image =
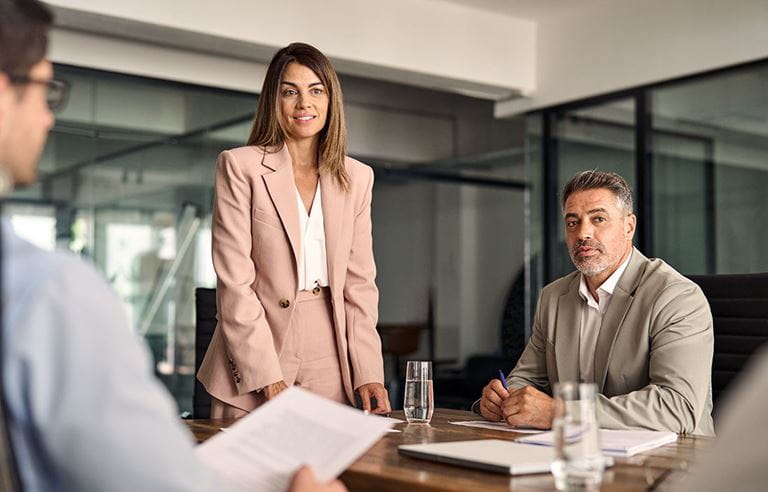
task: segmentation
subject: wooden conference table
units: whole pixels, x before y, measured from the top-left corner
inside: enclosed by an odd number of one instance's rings
[[[398,424],[393,427],[401,433],[388,433],[347,469],[340,478],[351,491],[468,491],[472,490],[495,491],[537,491],[556,490],[551,474],[528,475],[513,477],[405,457],[398,454],[397,445],[405,444],[483,439],[512,439],[520,435],[515,433],[452,425],[451,421],[478,420],[478,415],[464,411],[437,409],[430,425]],[[615,466],[607,469],[601,490],[626,492],[650,490],[667,491],[675,490],[686,469],[696,461],[698,456],[713,440],[707,438],[683,436],[675,443],[625,459],[617,458]],[[225,420],[186,420],[185,422],[200,443],[231,423]],[[392,417],[405,419],[401,411],[392,413]]]

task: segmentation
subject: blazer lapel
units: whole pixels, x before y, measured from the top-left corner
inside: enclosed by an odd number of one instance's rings
[[[265,153],[261,164],[275,171],[271,173],[267,173],[262,176],[268,191],[286,232],[293,252],[297,271],[300,252],[300,232],[296,194],[291,157],[285,145],[276,153]]]
[[[319,177],[322,200],[322,204],[324,227],[326,246],[326,255],[329,278],[329,284],[334,287],[337,276],[334,269],[336,265],[336,253],[342,225],[344,217],[343,211],[344,209],[346,193],[339,187],[335,179],[329,174],[325,172],[321,172]]]
[[[580,275],[574,275],[567,292],[561,295],[558,300],[555,331],[555,358],[558,369],[558,381],[579,381],[579,348],[581,317],[581,301],[578,291]]]
[[[633,249],[630,261],[614,290],[610,303],[601,324],[594,355],[594,376],[599,392],[603,391],[609,363],[614,345],[624,319],[632,303],[635,291],[643,274],[648,260],[637,249]]]

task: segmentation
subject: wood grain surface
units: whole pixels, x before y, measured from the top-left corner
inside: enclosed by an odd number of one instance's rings
[[[453,425],[449,422],[482,419],[473,413],[455,410],[437,409],[430,424],[398,424],[393,427],[400,433],[388,433],[345,471],[340,478],[351,491],[405,491],[409,492],[428,491],[541,491],[556,490],[551,473],[513,477],[411,458],[399,455],[397,445],[481,439],[514,439],[521,434]],[[711,439],[693,436],[680,436],[677,442],[626,459],[616,458],[616,465],[606,470],[601,490],[615,492],[652,490],[667,491],[676,490],[688,467],[695,462],[702,449],[710,445]],[[200,443],[204,441],[233,422],[224,420],[186,420],[185,423]],[[404,419],[402,412],[393,412],[392,417]]]

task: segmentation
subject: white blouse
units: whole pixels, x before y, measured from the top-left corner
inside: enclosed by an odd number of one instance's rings
[[[301,248],[299,261],[298,280],[299,291],[310,291],[317,286],[322,287],[328,286],[328,275],[326,255],[326,247],[322,206],[321,190],[318,182],[310,211],[308,215],[300,194],[296,188],[296,196],[299,213],[300,239]]]

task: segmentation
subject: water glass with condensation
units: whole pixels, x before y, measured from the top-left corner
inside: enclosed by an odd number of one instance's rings
[[[407,361],[404,393],[404,403],[403,407],[406,419],[410,423],[429,423],[432,417],[434,409],[433,384],[432,377],[432,365],[431,361]]]
[[[555,458],[551,467],[557,490],[598,490],[602,481],[605,463],[601,450],[596,411],[596,385],[592,383],[581,383],[566,382],[555,384],[553,395],[554,415],[552,425],[555,441]]]

